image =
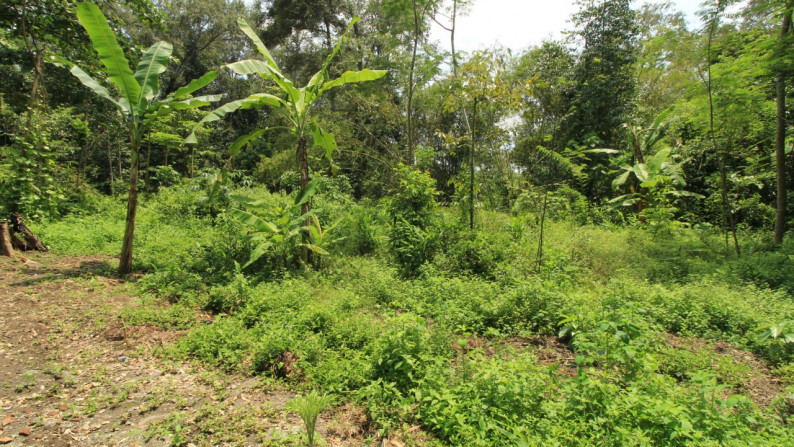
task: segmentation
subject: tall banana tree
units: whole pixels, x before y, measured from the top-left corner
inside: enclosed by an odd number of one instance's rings
[[[155,43],[143,54],[134,73],[105,17],[97,6],[91,3],[80,3],[77,7],[78,19],[89,35],[93,47],[106,69],[107,80],[118,88],[118,96],[112,95],[108,89],[76,65],[71,64],[71,73],[96,94],[113,103],[124,120],[130,143],[131,161],[126,225],[118,272],[123,275],[132,271],[133,247],[137,201],[137,189],[140,148],[143,137],[156,119],[178,110],[183,110],[205,106],[220,99],[220,95],[189,97],[192,93],[212,82],[218,76],[216,71],[210,72],[165,97],[160,97],[159,75],[165,71],[173,49],[171,44],[161,41]]]
[[[259,76],[264,79],[273,81],[282,91],[281,97],[265,93],[254,94],[246,98],[230,102],[209,113],[198,123],[197,128],[207,123],[219,120],[227,114],[239,109],[260,108],[266,106],[285,109],[289,124],[288,129],[297,137],[296,158],[301,177],[301,187],[305,191],[309,183],[308,151],[307,136],[311,135],[313,143],[325,150],[325,157],[333,164],[332,156],[337,147],[334,136],[323,129],[312,115],[313,106],[324,93],[332,88],[348,84],[375,80],[384,76],[388,71],[364,69],[360,71],[346,71],[339,78],[331,80],[329,76],[329,68],[332,61],[339,52],[342,44],[348,32],[360,19],[356,16],[339,40],[319,71],[314,74],[306,86],[297,89],[292,81],[283,75],[272,55],[248,23],[242,18],[238,19],[238,24],[241,29],[252,41],[265,60],[250,59],[228,64],[229,68],[237,74],[244,76]],[[237,139],[230,147],[229,154],[234,157],[246,145],[274,128],[263,128],[254,131]],[[308,231],[304,231],[301,258],[305,263],[309,263],[309,238]],[[302,214],[307,216],[310,211],[310,201],[302,203]],[[192,133],[186,140],[185,144],[196,144],[196,138]],[[310,217],[306,217],[303,227],[311,227]]]

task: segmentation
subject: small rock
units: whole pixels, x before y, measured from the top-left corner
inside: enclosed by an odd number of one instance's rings
[[[12,442],[13,441],[12,438],[8,437],[2,437],[4,438],[0,438],[0,444],[8,444]]]
[[[22,436],[29,436],[31,432],[31,428],[29,427],[27,427],[23,429],[18,433]]]
[[[9,415],[5,417],[2,422],[2,426],[4,427],[10,424],[13,420],[13,418]]]

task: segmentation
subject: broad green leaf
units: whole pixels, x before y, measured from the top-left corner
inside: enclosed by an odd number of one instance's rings
[[[280,71],[276,62],[267,48],[255,32],[243,18],[238,18],[238,25],[243,32],[252,40],[259,51],[265,58],[270,76],[283,91],[289,95],[293,103],[297,102],[299,95],[298,90],[294,87],[293,83],[286,78]]]
[[[109,79],[120,89],[122,96],[131,107],[137,106],[141,93],[141,88],[134,76],[128,62],[111,29],[106,19],[98,7],[92,3],[86,3],[77,4],[77,15],[80,22],[88,33],[94,49],[98,53],[100,60],[106,67]]]
[[[242,75],[249,75],[256,74],[266,76],[270,76],[272,73],[267,63],[254,59],[249,59],[227,64],[227,67],[236,73]]]
[[[246,205],[248,207],[263,209],[264,208],[268,208],[271,206],[266,202],[259,200],[255,199],[244,196],[233,194],[229,195],[230,199],[242,204]]]
[[[162,41],[158,41],[149,48],[143,55],[137,67],[134,77],[141,87],[140,97],[138,98],[137,107],[142,114],[148,103],[159,91],[159,75],[166,71],[169,58],[173,50],[173,46],[169,43]]]
[[[265,254],[269,251],[272,246],[271,242],[266,242],[257,246],[251,253],[249,260],[242,268],[246,268],[255,262]]]
[[[123,114],[128,112],[124,109],[121,103],[111,96],[108,90],[89,75],[77,66],[75,64],[70,70],[71,73],[80,80],[82,84],[94,91],[97,95],[110,101],[120,109]]]
[[[266,221],[250,213],[236,209],[232,209],[229,213],[234,217],[243,223],[254,227],[257,231],[275,234],[279,233],[279,230],[275,224]]]
[[[253,41],[259,52],[263,55],[270,66],[270,70],[282,78],[284,77],[280,72],[279,68],[271,54],[267,48],[256,33],[246,21],[242,17],[238,19],[238,25],[243,32]]]
[[[376,80],[386,75],[389,71],[385,70],[375,70],[365,69],[360,71],[348,71],[344,73],[338,78],[332,81],[327,82],[321,87],[321,93],[337,86],[341,86],[346,84],[363,82]]]
[[[325,157],[330,161],[332,158],[333,153],[337,148],[334,135],[327,132],[323,129],[314,121],[312,124],[312,133],[314,144],[325,149]]]
[[[207,95],[195,97],[179,101],[175,101],[167,104],[168,106],[177,110],[182,110],[205,106],[213,102],[218,102],[224,95],[218,94],[216,95]]]
[[[144,125],[148,126],[158,118],[167,115],[173,111],[194,109],[209,105],[213,102],[219,101],[222,97],[222,95],[208,95],[187,99],[182,101],[166,102],[158,102],[149,107],[144,120]]]
[[[616,189],[626,183],[631,172],[632,171],[624,171],[623,174],[622,174],[613,180],[612,185],[613,189]]]
[[[227,153],[231,156],[238,156],[242,148],[250,142],[259,138],[265,133],[266,133],[268,129],[258,129],[246,135],[244,135],[236,139],[230,146]]]
[[[315,211],[309,211],[309,212],[291,220],[289,220],[289,216],[283,216],[286,217],[285,226],[287,223],[292,227],[303,225],[305,221],[312,217],[316,215]]]
[[[331,254],[330,253],[315,244],[306,243],[301,245],[306,247],[308,248],[315,253],[326,256]]]
[[[303,204],[309,201],[316,193],[320,186],[319,181],[313,180],[295,197],[294,205],[298,206]]]
[[[298,95],[297,100],[294,100],[294,104],[296,111],[297,109],[298,114],[302,114],[302,113],[305,108],[307,104],[306,97],[306,90],[307,89],[303,88],[298,90]]]
[[[226,115],[237,110],[243,110],[253,108],[258,108],[266,105],[274,107],[278,107],[285,103],[281,99],[272,95],[259,93],[261,94],[255,94],[243,99],[230,102],[210,112],[206,115],[195,125],[190,134],[185,140],[185,144],[197,144],[197,140],[195,134],[196,130],[204,125],[204,124],[220,120]]]
[[[642,182],[644,182],[648,180],[649,176],[648,171],[644,163],[638,163],[632,168],[632,172],[634,172],[635,176]]]
[[[337,41],[336,45],[331,53],[327,58],[322,68],[321,67],[321,72],[327,73],[328,70],[332,61],[339,52],[344,41],[347,35],[354,26],[357,23],[361,20],[359,16],[354,16],[345,32]]]
[[[177,99],[181,99],[206,86],[212,82],[218,77],[218,70],[213,70],[196,79],[192,80],[188,85],[180,88],[168,97],[170,98]]]
[[[616,154],[620,152],[620,151],[615,149],[603,148],[598,148],[594,149],[591,149],[583,151],[585,153],[597,153]]]
[[[671,148],[663,148],[653,156],[652,156],[648,162],[648,170],[655,173],[661,173],[664,163],[667,162],[671,154]]]

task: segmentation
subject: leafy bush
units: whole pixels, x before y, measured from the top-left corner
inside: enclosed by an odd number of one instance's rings
[[[440,267],[453,274],[474,275],[490,280],[495,280],[499,274],[500,267],[507,257],[507,250],[510,246],[512,241],[503,233],[488,234],[481,232],[467,232],[461,233],[454,243],[446,245],[445,256],[437,262]]]
[[[435,182],[428,173],[422,172],[403,165],[395,169],[399,183],[399,188],[386,200],[386,208],[392,223],[389,239],[391,250],[397,264],[404,276],[415,276],[418,272],[420,267],[434,256],[438,239],[432,225],[435,208],[435,197],[438,193],[435,189]]]
[[[735,263],[736,273],[742,280],[751,282],[761,287],[767,287],[784,290],[791,294],[794,294],[794,251],[794,244],[790,243],[779,251],[762,251],[745,256]]]

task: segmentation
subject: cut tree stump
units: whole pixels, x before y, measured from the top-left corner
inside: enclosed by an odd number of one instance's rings
[[[0,256],[5,256],[14,257],[14,252],[10,233],[9,228],[9,222],[0,222]]]
[[[15,233],[21,234],[26,246],[26,250],[34,250],[43,252],[47,252],[48,250],[23,222],[21,217],[18,215],[12,215],[11,220],[12,228]]]
[[[32,250],[44,252],[48,251],[47,247],[43,245],[36,235],[24,224],[22,218],[17,215],[12,215],[10,221],[0,221],[0,256],[5,256],[14,257],[14,249],[22,252]]]

